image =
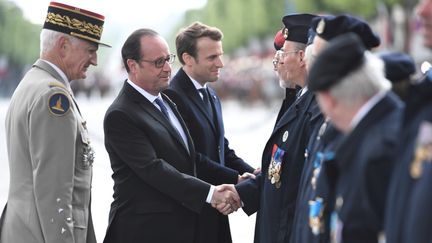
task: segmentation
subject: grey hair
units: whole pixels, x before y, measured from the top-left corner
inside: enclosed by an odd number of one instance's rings
[[[352,72],[345,77],[337,84],[330,89],[330,94],[339,101],[344,103],[347,106],[352,106],[357,105],[369,99],[376,94],[380,92],[391,90],[391,82],[385,78],[384,68],[384,64],[382,60],[367,51],[365,54],[365,58],[363,64],[356,70]]]
[[[40,34],[40,56],[44,53],[48,52],[54,47],[57,40],[61,37],[65,37],[71,41],[72,45],[74,45],[78,44],[79,40],[78,38],[69,35],[61,32],[55,31],[48,29],[42,29],[41,33]]]

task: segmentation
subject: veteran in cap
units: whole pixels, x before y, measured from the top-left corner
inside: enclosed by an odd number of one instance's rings
[[[282,32],[285,40],[280,50],[277,69],[283,88],[287,81],[302,87],[292,105],[288,105],[277,120],[273,131],[265,146],[262,157],[262,172],[256,178],[237,184],[236,188],[244,204],[243,210],[249,215],[257,211],[254,243],[272,243],[289,241],[296,204],[299,181],[305,158],[304,151],[313,126],[321,121],[322,117],[313,94],[306,89],[306,68],[305,51],[311,19],[316,16],[308,14],[293,14],[283,17],[284,28]]]
[[[92,167],[94,154],[88,133],[85,120],[80,112],[69,83],[73,80],[86,78],[87,69],[92,65],[97,65],[97,52],[100,42],[104,20],[103,16],[86,10],[51,1],[41,35],[41,47],[40,58],[25,75],[12,96],[6,118],[6,133],[10,174],[10,181],[8,201],[2,215],[0,243],[53,243],[68,242],[72,243],[96,242],[90,210]]]
[[[306,158],[301,177],[291,238],[290,242],[296,243],[327,242],[329,237],[329,222],[333,204],[334,197],[329,190],[328,185],[333,178],[319,178],[322,172],[331,174],[334,162],[335,150],[343,138],[344,135],[334,127],[329,117],[326,117],[325,121],[314,129],[308,145],[305,151]],[[359,36],[366,45],[371,47],[375,47],[379,45],[380,41],[379,37],[374,33],[367,23],[360,19],[349,15],[329,16],[320,16],[316,17],[312,20],[311,29],[314,33],[309,35],[309,41],[314,43],[308,47],[306,57],[309,70],[312,67],[315,59],[325,47],[330,40],[346,33],[353,33]]]
[[[391,85],[384,75],[384,65],[380,59],[368,51],[359,37],[352,33],[333,38],[317,58],[309,74],[309,89],[317,93],[317,99],[323,113],[330,118],[335,127],[346,136],[335,152],[334,174],[328,175],[323,173],[319,176],[332,176],[333,184],[329,185],[335,196],[335,201],[330,230],[333,242],[377,242],[384,236],[383,227],[386,193],[388,188],[390,176],[394,165],[392,157],[396,152],[401,126],[401,120],[403,112],[402,103],[396,95],[390,91]]]

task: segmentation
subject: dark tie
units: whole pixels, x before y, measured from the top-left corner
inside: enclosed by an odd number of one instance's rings
[[[206,88],[202,88],[198,89],[200,93],[201,93],[203,97],[203,101],[207,111],[210,116],[212,116],[212,110],[211,105],[209,100],[209,96],[208,92]]]
[[[161,111],[165,116],[168,120],[170,120],[169,117],[169,115],[166,107],[161,99],[161,97],[160,99],[159,97],[155,99],[156,104],[159,106]]]

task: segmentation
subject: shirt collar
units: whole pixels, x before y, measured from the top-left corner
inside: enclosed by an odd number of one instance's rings
[[[365,103],[359,110],[355,115],[352,120],[350,126],[352,130],[357,126],[360,122],[379,101],[383,99],[386,93],[387,92],[383,91],[376,94]]]
[[[134,83],[129,79],[127,79],[127,83],[129,84],[142,95],[152,103],[158,98],[162,98],[160,93],[156,96],[153,95],[149,93],[145,90],[140,87]]]
[[[207,82],[204,86],[202,85],[197,81],[190,76],[188,74],[188,76],[192,82],[195,88],[198,90],[202,88],[207,88]]]

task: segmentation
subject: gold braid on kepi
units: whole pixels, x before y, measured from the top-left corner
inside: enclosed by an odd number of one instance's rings
[[[48,8],[48,11],[43,28],[52,30],[68,34],[76,37],[82,39],[92,42],[96,44],[105,46],[110,47],[110,45],[100,42],[105,17],[99,14],[86,10],[61,3],[55,2],[51,2]]]

